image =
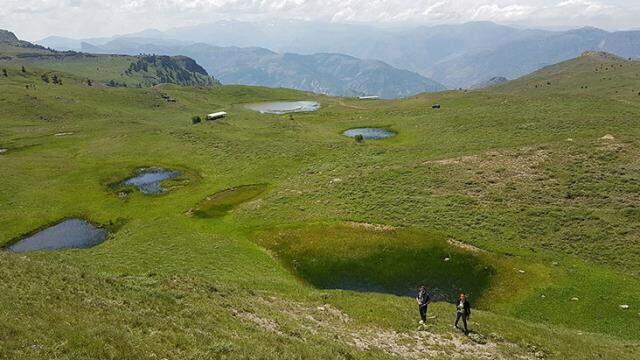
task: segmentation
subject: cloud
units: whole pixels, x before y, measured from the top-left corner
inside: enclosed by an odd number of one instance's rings
[[[635,0],[111,0],[107,2],[103,0],[4,0],[0,10],[1,25],[28,39],[36,39],[53,34],[78,37],[103,36],[138,31],[148,28],[166,29],[209,22],[224,19],[299,19],[340,22],[401,23],[456,23],[481,20],[536,26],[576,26],[589,25],[611,28],[638,26],[637,20],[640,16],[640,3]]]

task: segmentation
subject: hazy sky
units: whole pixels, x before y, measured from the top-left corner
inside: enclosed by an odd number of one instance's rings
[[[134,32],[150,28],[165,29],[208,22],[223,19],[299,19],[344,22],[400,23],[421,24],[456,23],[469,21],[488,20],[506,24],[518,24],[535,27],[578,26],[589,25],[611,29],[626,29],[640,27],[640,0],[99,0],[0,0],[0,27],[15,31],[19,37],[29,40],[36,40],[51,35],[82,37],[106,36]]]

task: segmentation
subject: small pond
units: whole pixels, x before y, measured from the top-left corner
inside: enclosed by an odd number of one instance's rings
[[[266,102],[250,104],[245,105],[246,108],[265,114],[283,114],[297,112],[312,112],[318,110],[320,107],[320,103],[313,101],[278,101],[276,102]]]
[[[146,168],[137,170],[137,175],[122,182],[121,185],[128,186],[136,186],[142,193],[150,195],[151,194],[159,194],[165,191],[161,185],[162,182],[169,179],[175,178],[181,175],[180,172],[158,168]]]
[[[359,135],[361,135],[363,139],[370,140],[375,140],[388,138],[397,135],[393,132],[382,128],[355,128],[344,131],[343,135],[349,137],[354,138]]]
[[[18,253],[43,250],[67,249],[76,248],[87,248],[95,246],[106,240],[108,233],[107,229],[100,228],[83,219],[74,218],[66,220],[45,229],[23,239],[7,247],[7,251]]]

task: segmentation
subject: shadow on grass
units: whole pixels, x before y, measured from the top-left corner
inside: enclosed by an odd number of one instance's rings
[[[293,229],[279,229],[257,234],[258,242],[273,252],[290,270],[310,284],[320,289],[341,289],[368,292],[388,293],[403,296],[415,296],[416,287],[424,284],[430,289],[437,300],[454,301],[461,290],[477,299],[489,286],[496,269],[484,261],[482,257],[450,246],[443,235],[431,232],[403,230],[384,231],[359,228],[346,225],[336,225],[326,226],[314,225],[308,227]]]
[[[254,184],[231,188],[216,193],[203,200],[193,211],[193,215],[200,218],[216,218],[224,216],[235,207],[243,203],[251,200],[259,196],[267,189],[268,185],[266,184]]]

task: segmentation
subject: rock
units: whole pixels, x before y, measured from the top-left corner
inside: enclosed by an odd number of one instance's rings
[[[445,258],[444,259],[445,263],[446,262],[450,261],[450,259],[451,258],[447,257]]]
[[[543,359],[545,357],[544,352],[540,351],[538,351],[534,353],[534,356],[539,359]]]
[[[601,136],[601,140],[615,140],[615,137],[614,136],[610,134],[607,134],[602,137]]]
[[[572,142],[575,140],[572,138],[567,138],[566,141],[568,142]]]
[[[556,266],[560,264],[559,263],[555,261],[554,262],[553,260],[552,265]]]
[[[0,148],[0,154],[1,154],[5,153],[9,150],[5,148]]]
[[[547,297],[543,294],[542,293],[541,298],[545,299],[543,298],[545,298]]]
[[[519,270],[517,271],[521,274],[524,274],[526,272],[523,270]]]
[[[60,136],[64,136],[71,135],[74,133],[70,132],[60,132],[62,133],[58,133],[54,134],[54,136],[58,137]]]
[[[625,304],[623,305],[619,305],[619,308],[623,310],[626,310],[630,308],[630,306]]]
[[[570,300],[573,301],[579,301],[579,298],[578,297],[574,297]]]

